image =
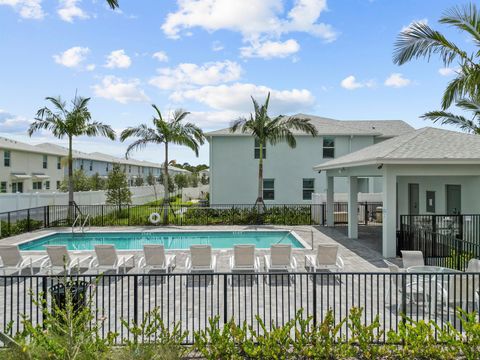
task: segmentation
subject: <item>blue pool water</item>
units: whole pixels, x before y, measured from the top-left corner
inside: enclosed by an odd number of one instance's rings
[[[215,248],[231,248],[237,244],[254,244],[258,248],[268,248],[275,243],[291,244],[293,248],[303,248],[302,244],[293,235],[287,231],[246,231],[242,232],[234,231],[215,231],[201,232],[104,232],[98,233],[92,232],[88,232],[84,234],[58,233],[27,242],[20,245],[20,250],[45,250],[45,245],[66,245],[69,250],[94,250],[94,245],[101,244],[111,244],[120,250],[142,250],[144,244],[163,244],[166,249],[187,249],[194,244],[208,244]]]

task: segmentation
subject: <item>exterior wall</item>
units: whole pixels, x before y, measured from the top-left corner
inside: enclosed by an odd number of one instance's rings
[[[215,136],[210,139],[210,199],[212,204],[229,204],[252,203],[256,200],[258,187],[258,159],[254,159],[254,138],[249,136]],[[297,136],[297,146],[293,150],[285,143],[281,143],[274,146],[267,145],[267,154],[264,163],[264,179],[275,178],[275,200],[265,200],[265,203],[276,203],[293,204],[310,203],[312,200],[303,200],[303,178],[315,178],[315,192],[322,193],[326,192],[326,172],[318,173],[311,168],[316,165],[332,159],[323,159],[323,137],[319,136],[315,138],[308,136]],[[373,144],[374,140],[372,136],[336,136],[335,141],[335,158]],[[347,192],[346,178],[335,178],[335,192]],[[381,186],[373,186],[377,183],[370,178],[367,185],[362,185],[362,190],[370,191],[370,186],[381,193]]]
[[[12,182],[23,182],[23,192],[51,191],[56,189],[56,182],[62,180],[64,175],[63,164],[61,165],[61,169],[57,169],[57,162],[58,156],[47,154],[47,169],[43,168],[43,154],[39,153],[28,152],[11,149],[0,149],[0,182],[7,182],[6,193],[12,193]],[[19,180],[13,179],[11,175],[13,173],[24,173],[31,176],[29,179]],[[11,157],[9,168],[4,166],[4,154],[5,150],[10,151]],[[47,179],[36,179],[31,175],[35,173],[44,174],[50,177]],[[33,182],[38,182],[42,182],[42,190],[33,190]],[[46,182],[50,182],[50,190],[46,190]]]
[[[461,213],[468,214],[476,214],[480,213],[480,185],[480,176],[423,176],[416,177],[410,176],[399,176],[397,179],[398,193],[398,211],[399,215],[405,215],[409,214],[408,184],[411,183],[419,184],[419,214],[446,214],[446,185],[461,185]],[[428,212],[426,204],[426,191],[435,191],[435,212]]]

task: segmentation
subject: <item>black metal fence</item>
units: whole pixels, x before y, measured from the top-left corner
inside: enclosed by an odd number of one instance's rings
[[[88,305],[95,316],[94,322],[101,325],[101,336],[105,337],[110,333],[117,333],[117,342],[130,336],[128,328],[122,325],[122,318],[129,324],[142,322],[143,315],[157,308],[165,324],[172,328],[175,323],[180,323],[182,330],[189,332],[185,343],[193,343],[193,332],[207,328],[209,318],[218,316],[222,324],[232,319],[239,325],[245,322],[261,333],[260,319],[269,331],[275,325],[282,325],[294,318],[298,310],[303,309],[303,317],[312,316],[314,326],[323,321],[328,311],[332,311],[337,325],[348,315],[351,308],[363,308],[363,322],[370,324],[378,317],[381,325],[379,331],[397,330],[405,315],[414,320],[434,320],[440,327],[447,322],[461,330],[461,324],[457,311],[458,307],[468,312],[478,309],[478,293],[480,281],[480,273],[456,273],[442,274],[408,273],[312,273],[239,274],[227,273],[203,274],[186,274],[174,273],[149,275],[140,274],[104,275],[100,278],[88,275],[73,276],[73,279],[86,281],[93,284],[88,291]],[[53,301],[48,289],[58,282],[58,278],[40,275],[28,276],[0,276],[0,329],[13,335],[23,329],[22,314],[36,324],[42,325],[43,314],[33,302],[44,299],[49,308]],[[343,326],[340,330],[340,335],[349,338],[349,327]],[[385,340],[385,332],[381,338]]]
[[[402,215],[400,218],[400,230],[398,234],[397,245],[397,251],[400,256],[400,250],[419,250],[423,252],[427,264],[449,267],[455,269],[464,270],[471,258],[480,258],[480,215]]]

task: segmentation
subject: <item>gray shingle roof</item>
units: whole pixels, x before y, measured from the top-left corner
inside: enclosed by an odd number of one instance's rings
[[[40,148],[36,146],[21,142],[3,137],[0,137],[0,149],[6,149],[13,150],[22,151],[41,154],[56,155],[61,155],[56,151],[51,149],[45,148]]]
[[[405,122],[400,120],[338,120],[311,115],[303,114],[296,114],[295,117],[307,118],[311,119],[312,124],[316,127],[320,135],[360,135],[358,136],[366,135],[382,137],[391,137],[406,133],[413,130],[413,128]],[[206,136],[249,136],[249,134],[242,134],[238,132],[232,134],[228,128],[225,128],[207,133]],[[301,132],[297,132],[297,135],[301,135]]]
[[[445,163],[480,163],[480,136],[452,131],[443,129],[425,127],[381,142],[319,165],[314,167],[315,170],[322,170],[331,169],[348,166],[355,166],[371,164],[390,163],[427,163],[429,162],[438,164]]]

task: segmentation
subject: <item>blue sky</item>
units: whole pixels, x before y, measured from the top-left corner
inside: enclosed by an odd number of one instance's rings
[[[189,119],[207,131],[228,126],[231,120],[251,110],[250,95],[260,98],[272,91],[271,113],[291,114],[300,112],[341,119],[403,119],[415,127],[431,125],[418,117],[425,112],[439,108],[441,95],[452,74],[436,58],[428,62],[421,60],[399,67],[392,63],[393,44],[398,33],[413,21],[424,21],[441,30],[461,46],[470,47],[468,39],[437,22],[443,11],[462,2],[442,0],[262,0],[120,0],[120,11],[110,11],[101,0],[0,0],[0,135],[33,142],[53,141],[49,134],[39,134],[30,139],[26,136],[26,129],[37,109],[45,105],[44,97],[61,95],[65,99],[72,99],[76,90],[83,96],[92,97],[91,108],[93,119],[111,124],[116,130],[150,121],[153,114],[150,104],[155,102],[165,114],[179,106],[192,112]],[[79,151],[101,151],[119,156],[124,154],[126,144],[100,139],[82,139],[74,144]],[[191,150],[174,147],[170,156],[180,162],[208,163],[208,146],[204,145],[198,159]],[[142,160],[161,161],[164,154],[153,146],[133,155]]]

